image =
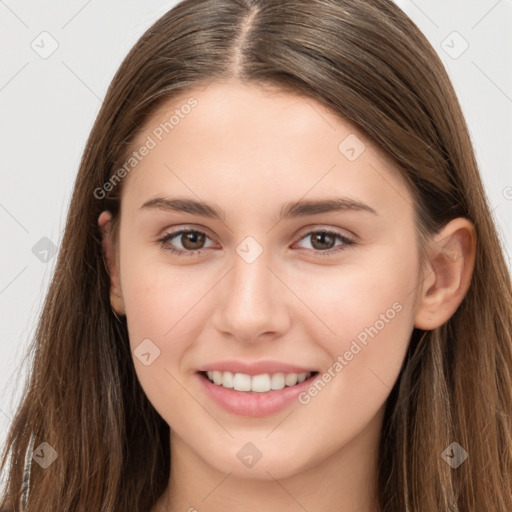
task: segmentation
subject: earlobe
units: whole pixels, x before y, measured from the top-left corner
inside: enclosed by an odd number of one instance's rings
[[[473,272],[476,252],[476,234],[473,224],[465,218],[458,218],[449,222],[431,241],[428,264],[422,285],[415,320],[415,327],[425,330],[431,330],[444,324],[455,312],[469,289]]]
[[[110,278],[110,300],[113,310],[119,314],[125,314],[125,308],[122,293],[114,245],[111,236],[111,223],[112,217],[111,213],[107,211],[103,211],[98,218],[98,226],[99,226],[102,238],[102,248],[105,265]]]

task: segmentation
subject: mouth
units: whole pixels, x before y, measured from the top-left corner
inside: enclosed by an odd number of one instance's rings
[[[256,375],[251,375],[243,373],[235,373],[227,371],[219,371],[201,371],[199,373],[203,378],[216,385],[223,388],[239,392],[248,393],[270,393],[288,388],[293,388],[318,375],[319,371],[311,371],[299,373],[285,373],[281,372],[269,373],[263,373]]]
[[[199,388],[206,398],[228,413],[255,418],[271,415],[290,407],[294,404],[299,405],[298,396],[313,384],[320,372],[310,367],[274,360],[249,361],[228,359],[223,361],[212,362],[196,370],[195,374],[198,380]]]

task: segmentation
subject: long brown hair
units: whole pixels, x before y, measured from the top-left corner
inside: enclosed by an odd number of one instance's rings
[[[512,308],[510,277],[480,178],[468,130],[456,95],[438,55],[411,20],[389,0],[184,0],[149,28],[124,60],[110,86],[87,143],[77,177],[56,268],[30,351],[33,365],[23,398],[11,425],[1,467],[8,470],[3,510],[20,511],[25,458],[32,435],[35,449],[46,441],[59,456],[46,470],[32,461],[28,507],[29,511],[149,511],[167,485],[170,468],[169,427],[146,398],[135,375],[125,320],[114,317],[109,300],[109,277],[103,261],[97,218],[105,208],[118,220],[121,183],[99,200],[95,192],[122,166],[134,137],[160,104],[193,86],[221,78],[273,85],[317,99],[354,124],[391,156],[414,196],[419,234],[433,234],[454,217],[465,217],[475,224],[478,241],[473,280],[463,301],[451,319],[435,331],[413,331],[406,360],[387,402],[379,458],[379,498],[382,512],[412,512],[442,510],[510,512],[512,505]],[[453,469],[440,455],[454,441],[469,453],[467,461]]]

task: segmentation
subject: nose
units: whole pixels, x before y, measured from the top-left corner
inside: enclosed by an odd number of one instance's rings
[[[267,339],[276,338],[285,333],[291,324],[290,299],[290,293],[276,275],[276,271],[270,268],[268,259],[265,252],[255,261],[249,263],[239,256],[235,255],[232,269],[223,280],[222,287],[216,300],[218,301],[213,318],[215,328],[225,336],[230,335],[236,340],[246,343],[252,343]]]

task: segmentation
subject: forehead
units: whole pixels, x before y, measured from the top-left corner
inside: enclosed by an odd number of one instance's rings
[[[412,201],[405,185],[391,159],[351,123],[318,101],[306,96],[272,87],[234,82],[213,82],[206,86],[194,87],[167,101],[148,120],[132,145],[135,150],[149,143],[151,149],[137,164],[126,180],[133,184],[123,183],[131,192],[141,195],[178,189],[182,192],[222,199],[222,191],[245,194],[246,199],[261,197],[267,197],[289,195],[290,200],[309,194],[332,192],[372,196],[377,204],[390,200]]]

